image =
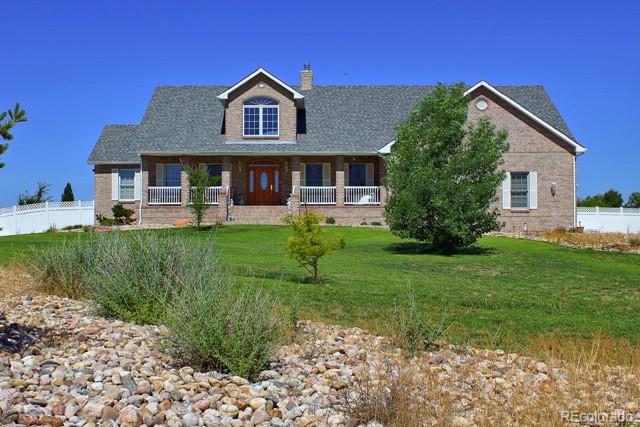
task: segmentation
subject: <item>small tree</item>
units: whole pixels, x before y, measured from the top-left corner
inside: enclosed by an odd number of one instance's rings
[[[20,108],[20,106],[17,102],[14,110],[10,110],[0,113],[0,139],[8,141],[13,139],[13,136],[10,131],[14,126],[15,124],[27,121],[26,112]],[[8,148],[8,144],[0,144],[0,155],[4,154]],[[2,162],[0,162],[0,169],[6,165]]]
[[[319,261],[325,255],[335,250],[344,248],[345,244],[344,239],[338,237],[327,239],[323,238],[319,224],[325,219],[312,212],[306,212],[296,216],[289,214],[284,219],[285,223],[291,225],[293,233],[288,239],[285,249],[285,256],[296,261],[300,267],[307,269],[312,275],[313,282],[317,282],[319,278]]]
[[[69,184],[68,182],[64,188],[61,198],[61,202],[71,202],[75,200],[74,198],[74,194],[70,182]]]
[[[626,208],[640,208],[640,192],[634,192],[629,195],[629,197],[627,202],[625,205]]]
[[[26,190],[24,193],[20,193],[18,197],[18,205],[27,205],[46,202],[51,200],[51,198],[47,196],[49,189],[50,185],[43,182],[37,182],[37,189],[33,195],[29,194]]]
[[[189,206],[195,218],[197,228],[201,227],[202,220],[207,210],[211,205],[206,202],[206,188],[214,185],[216,177],[211,177],[206,169],[186,165],[185,170],[189,178],[190,188],[191,186],[190,194],[191,196]]]
[[[621,207],[623,204],[623,198],[621,193],[613,189],[611,189],[603,194],[602,199],[606,207],[610,207],[617,208]]]
[[[459,84],[452,86],[438,85],[431,94],[424,98],[410,115],[409,119],[398,127],[394,147],[386,162],[388,172],[387,183],[392,190],[386,209],[386,218],[392,232],[400,237],[416,239],[443,251],[449,251],[472,244],[484,233],[501,228],[496,208],[490,209],[491,203],[497,199],[497,188],[505,176],[500,167],[503,153],[508,149],[506,131],[496,131],[495,126],[485,119],[480,119],[477,123],[466,125],[468,102],[464,97],[464,87]]]

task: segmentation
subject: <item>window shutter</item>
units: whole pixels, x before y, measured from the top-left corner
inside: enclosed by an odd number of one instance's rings
[[[207,163],[199,163],[199,169],[203,171],[207,171]]]
[[[502,189],[502,197],[503,209],[510,209],[511,207],[511,191],[510,184],[511,180],[510,173],[506,171],[506,176],[503,182]]]
[[[138,169],[135,173],[134,180],[134,199],[137,200],[141,200],[141,173]]]
[[[306,163],[301,163],[300,166],[300,185],[302,186],[306,186]]]
[[[330,163],[323,163],[323,186],[331,186],[331,167]]]
[[[367,186],[373,186],[374,184],[374,164],[372,163],[366,163],[365,171],[366,181],[365,181]]]
[[[529,209],[538,209],[537,202],[537,172],[529,172],[528,179]]]
[[[119,172],[117,168],[113,168],[115,169],[112,169],[111,178],[111,192],[112,200],[118,200],[119,198]]]
[[[345,186],[349,186],[349,163],[344,163],[344,184]]]
[[[161,163],[157,163],[159,164],[156,164],[156,186],[164,186],[165,184],[165,165]]]

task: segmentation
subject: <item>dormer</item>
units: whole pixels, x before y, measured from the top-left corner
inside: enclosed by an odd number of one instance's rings
[[[297,118],[298,110],[304,109],[304,97],[305,96],[262,68],[259,68],[219,95],[218,98],[225,107],[225,143],[295,143],[297,130]]]

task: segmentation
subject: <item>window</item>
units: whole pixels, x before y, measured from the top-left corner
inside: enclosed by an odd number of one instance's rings
[[[528,188],[528,184],[529,172],[511,172],[511,208],[525,208],[525,209],[529,207],[528,198],[529,200]]]
[[[220,164],[208,164],[207,166],[207,170],[209,177],[214,178],[213,186],[220,186],[221,184],[222,165]]]
[[[246,101],[244,105],[244,115],[243,119],[244,127],[244,136],[278,136],[279,132],[279,107],[276,101],[272,99],[264,97],[257,97]]]
[[[323,163],[308,163],[306,166],[306,186],[323,186]]]
[[[119,200],[135,200],[135,176],[136,170],[132,169],[118,169],[119,179]]]
[[[349,179],[348,186],[366,186],[366,165],[363,163],[349,163]]]
[[[165,180],[164,185],[168,187],[181,187],[181,164],[165,164]]]

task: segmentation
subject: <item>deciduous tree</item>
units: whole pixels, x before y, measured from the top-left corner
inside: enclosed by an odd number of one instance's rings
[[[501,228],[497,209],[489,207],[497,197],[497,188],[505,177],[501,167],[503,153],[508,149],[506,130],[497,131],[494,125],[484,118],[474,123],[467,123],[468,101],[464,96],[464,87],[460,84],[451,86],[439,85],[417,105],[407,121],[399,125],[394,145],[386,163],[388,172],[387,183],[392,190],[386,208],[386,218],[392,232],[400,237],[415,239],[443,251],[449,251],[472,244],[484,233]]]

